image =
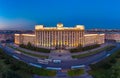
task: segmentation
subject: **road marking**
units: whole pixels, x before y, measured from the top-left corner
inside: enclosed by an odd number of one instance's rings
[[[71,66],[71,69],[80,68],[82,68],[86,66],[84,65],[79,65],[77,66]]]
[[[38,60],[37,59],[38,63],[43,64],[48,64],[48,61],[39,59]]]
[[[14,58],[20,60],[20,58],[14,55],[12,55]]]
[[[110,56],[110,54],[107,54],[106,57]]]
[[[61,60],[53,60],[53,63],[61,63]]]
[[[36,66],[35,67],[41,68],[42,66],[36,64],[30,63],[28,63],[32,66]]]
[[[22,53],[19,51],[15,51],[15,53],[20,54]]]
[[[61,70],[63,68],[58,68],[50,67],[46,67],[46,69],[55,70]]]

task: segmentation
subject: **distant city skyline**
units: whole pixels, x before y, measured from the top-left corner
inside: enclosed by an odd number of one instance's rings
[[[119,6],[120,1],[118,0],[82,0],[84,1],[78,0],[39,0],[22,0],[18,1],[14,0],[13,1],[7,0],[0,0],[0,29],[29,29],[34,30],[34,26],[37,24],[42,24],[46,26],[56,26],[56,23],[60,22],[64,24],[64,26],[71,27],[76,26],[74,25],[80,24],[85,25],[86,29],[100,28],[101,29],[120,29],[120,8],[119,10],[120,4]]]

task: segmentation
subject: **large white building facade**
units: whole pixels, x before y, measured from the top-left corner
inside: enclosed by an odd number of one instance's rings
[[[18,44],[27,44],[29,42],[33,45],[38,47],[51,48],[59,47],[70,48],[74,48],[78,46],[79,45],[85,46],[89,45],[98,44],[103,44],[104,42],[104,34],[85,34],[84,31],[85,29],[83,25],[77,25],[74,27],[63,27],[63,24],[62,23],[58,23],[57,26],[58,27],[45,27],[42,25],[36,25],[35,28],[35,34],[15,34],[15,43]]]
[[[105,35],[105,39],[108,41],[113,41],[111,40],[118,42],[120,42],[120,33],[115,32],[117,33],[112,32],[110,33],[106,33]]]

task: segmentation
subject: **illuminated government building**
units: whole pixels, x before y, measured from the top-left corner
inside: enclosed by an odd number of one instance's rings
[[[104,42],[104,34],[85,34],[85,29],[83,25],[77,25],[74,27],[64,27],[62,23],[58,23],[57,26],[58,27],[45,27],[42,25],[36,25],[35,28],[35,34],[15,34],[15,43],[18,44],[26,44],[24,45],[28,44],[29,41],[32,45],[39,47],[49,48],[54,49],[56,47],[72,48],[74,48],[78,46],[78,45],[85,46],[96,44],[103,44]]]

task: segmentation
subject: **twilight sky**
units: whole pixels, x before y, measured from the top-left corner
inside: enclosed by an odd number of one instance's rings
[[[39,24],[43,24],[46,26],[57,26],[55,25],[59,22],[61,22],[66,26],[74,26],[77,24],[84,24],[86,29],[98,28],[113,29],[111,28],[117,29],[119,28],[120,30],[120,0],[0,0],[0,29],[34,29],[34,25]]]

